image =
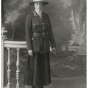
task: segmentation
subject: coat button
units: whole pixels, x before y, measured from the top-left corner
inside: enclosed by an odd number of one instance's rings
[[[44,27],[43,28],[44,30]]]
[[[44,23],[43,22],[43,24],[44,24]]]

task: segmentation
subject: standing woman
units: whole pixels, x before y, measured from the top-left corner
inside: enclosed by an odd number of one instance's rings
[[[31,88],[43,88],[43,86],[48,85],[51,83],[51,79],[50,64],[50,57],[49,52],[50,52],[49,48],[50,46],[48,45],[51,45],[52,49],[52,52],[56,53],[55,52],[55,48],[56,46],[52,31],[52,29],[49,17],[47,14],[42,11],[43,7],[44,6],[48,4],[48,2],[41,0],[33,0],[33,1],[29,3],[29,4],[34,6],[35,10],[29,14],[27,15],[26,20],[25,26],[26,36],[27,45],[28,55],[26,66],[26,69],[24,79],[24,85],[31,86],[33,87]]]

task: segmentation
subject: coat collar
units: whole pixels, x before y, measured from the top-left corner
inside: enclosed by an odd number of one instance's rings
[[[36,11],[33,11],[33,15],[35,16],[39,16],[38,15]],[[43,11],[42,13],[42,17],[46,16],[45,15]]]

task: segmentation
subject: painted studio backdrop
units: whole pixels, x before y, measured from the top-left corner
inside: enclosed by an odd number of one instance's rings
[[[77,76],[75,77],[82,76],[86,76],[86,0],[48,0],[49,4],[50,5],[46,5],[43,10],[49,15],[51,21],[53,33],[55,38],[55,40],[57,47],[57,51],[56,55],[52,55],[51,53],[51,73],[52,77],[68,77],[68,76],[72,77]],[[29,13],[34,10],[33,6],[30,6],[29,4],[29,0],[2,0],[2,27],[3,25],[8,32],[6,33],[8,40],[13,41],[25,41],[25,19],[28,13]],[[26,49],[21,49],[20,52],[20,75],[22,76],[21,78],[23,81],[24,74],[25,64],[27,52]],[[16,51],[15,49],[11,49],[11,79],[14,86],[15,73],[16,69],[13,68],[15,68],[16,56]],[[23,82],[22,80],[21,83]]]

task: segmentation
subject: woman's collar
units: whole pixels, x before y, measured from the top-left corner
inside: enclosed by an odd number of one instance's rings
[[[35,11],[33,11],[34,16],[38,16],[38,13]],[[44,16],[44,12],[42,12],[42,16]]]

